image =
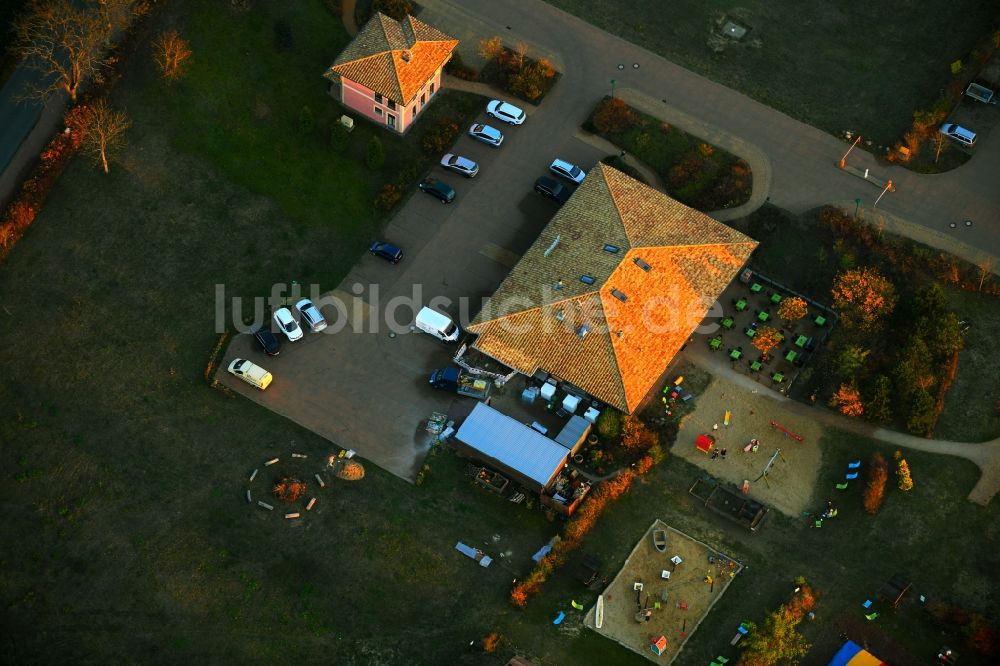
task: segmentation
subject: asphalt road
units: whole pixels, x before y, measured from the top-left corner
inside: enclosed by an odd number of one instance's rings
[[[483,35],[499,34],[509,41],[525,41],[535,53],[547,54],[563,75],[554,93],[545,99],[540,110],[547,116],[559,117],[566,132],[580,125],[598,100],[610,92],[610,81],[662,102],[666,114],[672,109],[700,120],[708,128],[716,127],[763,151],[771,165],[770,182],[766,184],[771,203],[797,213],[827,204],[851,204],[859,198],[870,216],[880,189],[836,167],[847,146],[843,141],[683,68],[538,0],[425,0],[421,18],[464,41],[463,54],[475,53],[475,45]],[[894,229],[975,261],[987,253],[1000,256],[1000,131],[980,136],[972,159],[961,168],[941,175],[920,175],[899,167],[882,167],[868,152],[853,150],[848,163],[883,180],[892,179],[897,191],[886,195],[877,206],[897,223]],[[961,224],[966,219],[974,221],[972,227]],[[954,220],[960,223],[954,230],[948,226]]]

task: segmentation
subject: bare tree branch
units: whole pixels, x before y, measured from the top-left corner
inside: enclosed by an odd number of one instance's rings
[[[169,81],[177,80],[182,74],[185,62],[193,55],[187,40],[181,37],[177,31],[169,31],[160,34],[153,45],[153,53],[154,59],[161,72],[162,76]]]
[[[131,124],[124,112],[112,109],[102,98],[91,106],[87,124],[87,131],[82,148],[98,163],[102,166],[105,173],[109,173],[109,163],[114,153],[124,142],[124,132]]]
[[[25,59],[28,66],[42,73],[44,77],[38,84],[26,92],[28,97],[46,98],[58,90],[65,90],[75,102],[80,85],[103,64],[103,45],[110,35],[107,24],[91,4],[78,6],[70,0],[35,0],[15,27],[14,50]]]

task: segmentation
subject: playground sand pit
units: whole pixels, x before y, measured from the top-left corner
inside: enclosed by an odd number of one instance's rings
[[[722,595],[741,566],[710,547],[656,520],[643,535],[612,582],[603,591],[603,622],[601,628],[596,627],[596,606],[590,608],[584,619],[585,626],[657,663],[670,664],[713,605]],[[653,529],[663,529],[668,533],[666,551],[661,553],[652,544]],[[666,648],[659,657],[651,649],[652,641],[661,636],[667,640]],[[645,607],[652,610],[647,621],[636,621],[636,613]],[[670,561],[673,556],[679,556],[683,563],[675,565]],[[663,570],[671,571],[669,580],[662,577]],[[643,588],[640,592],[634,589],[636,583],[642,583]],[[705,582],[709,574],[714,582]]]
[[[808,509],[821,464],[821,453],[819,442],[823,429],[817,422],[783,410],[779,402],[769,396],[765,387],[753,392],[716,377],[703,393],[695,397],[696,409],[682,419],[672,453],[704,469],[713,477],[742,487],[744,480],[749,481],[749,496],[794,518]],[[715,436],[714,450],[728,449],[726,458],[715,458],[695,448],[695,440],[700,433]],[[757,479],[777,448],[782,450],[770,468],[766,479]],[[745,453],[743,449],[753,437],[759,441],[758,451]],[[773,421],[795,435],[802,437],[800,441],[771,426]],[[723,425],[726,410],[731,411],[730,426]]]

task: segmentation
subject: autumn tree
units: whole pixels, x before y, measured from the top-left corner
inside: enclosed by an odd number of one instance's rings
[[[783,299],[780,303],[777,310],[778,317],[787,322],[792,322],[804,318],[809,310],[805,300],[796,296],[792,296]]]
[[[864,507],[867,512],[874,515],[879,509],[884,499],[884,493],[887,482],[888,474],[888,465],[884,456],[876,451],[873,455],[868,471],[868,482],[864,494]]]
[[[873,381],[871,394],[864,406],[864,414],[869,421],[882,424],[890,422],[892,418],[892,384],[890,378],[884,375],[877,375]]]
[[[763,327],[757,331],[752,341],[753,346],[763,353],[764,358],[768,357],[769,352],[779,345],[782,339],[782,336],[779,331],[771,327]]]
[[[625,421],[622,433],[621,446],[627,450],[632,451],[643,451],[647,450],[658,442],[656,434],[647,428],[639,419],[630,417]]]
[[[82,147],[93,158],[95,162],[101,165],[105,173],[109,173],[109,164],[115,153],[120,149],[124,142],[124,133],[131,124],[124,112],[112,109],[105,100],[101,99],[89,107],[86,133]]]
[[[514,49],[514,53],[513,60],[516,65],[516,69],[518,72],[522,70],[524,66],[524,62],[529,48],[527,44],[523,42],[516,42]]]
[[[836,363],[837,371],[840,376],[849,378],[853,377],[861,368],[865,367],[866,363],[871,351],[860,346],[854,345],[846,345],[837,356]]]
[[[154,59],[164,79],[168,81],[175,81],[181,77],[185,65],[193,54],[188,41],[181,37],[177,31],[167,31],[159,35],[152,45]]]
[[[636,123],[636,113],[624,101],[618,98],[609,98],[603,100],[599,105],[592,118],[592,123],[597,130],[602,133],[616,134],[626,131]]]
[[[478,53],[485,61],[492,61],[498,59],[503,52],[504,47],[502,39],[499,35],[494,37],[481,39],[478,46]]]
[[[864,411],[860,393],[856,386],[853,384],[841,384],[839,388],[834,394],[830,402],[830,406],[835,407],[844,415],[855,417],[862,415]]]
[[[780,608],[768,614],[764,621],[759,627],[752,624],[748,633],[740,644],[742,652],[737,666],[776,666],[780,664],[797,664],[808,652],[811,646],[796,628],[815,604],[815,599],[808,585],[801,581],[796,596]]]
[[[838,275],[831,290],[834,304],[838,310],[845,326],[869,331],[877,329],[882,319],[891,313],[896,305],[897,297],[894,285],[871,266],[845,271]]]
[[[913,434],[928,437],[932,435],[937,419],[934,397],[925,389],[919,388],[912,392],[904,407],[905,411],[906,427],[909,432]]]
[[[910,491],[913,487],[913,483],[907,461],[903,457],[901,451],[897,450],[894,454],[897,465],[896,471],[898,487],[901,491]]]
[[[75,2],[71,0],[35,0],[14,27],[14,51],[25,60],[26,66],[41,73],[37,86],[25,92],[29,96],[45,98],[60,90],[67,92],[72,101],[76,101],[80,85],[95,73],[104,61],[104,45],[111,33],[94,0]]]
[[[993,258],[989,256],[985,257],[977,263],[978,275],[978,291],[982,291],[986,282],[993,273]]]

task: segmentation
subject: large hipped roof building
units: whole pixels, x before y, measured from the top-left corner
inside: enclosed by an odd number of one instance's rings
[[[626,413],[634,411],[757,246],[756,241],[600,162],[553,218],[467,329],[478,336],[474,347],[527,376],[543,371]]]

